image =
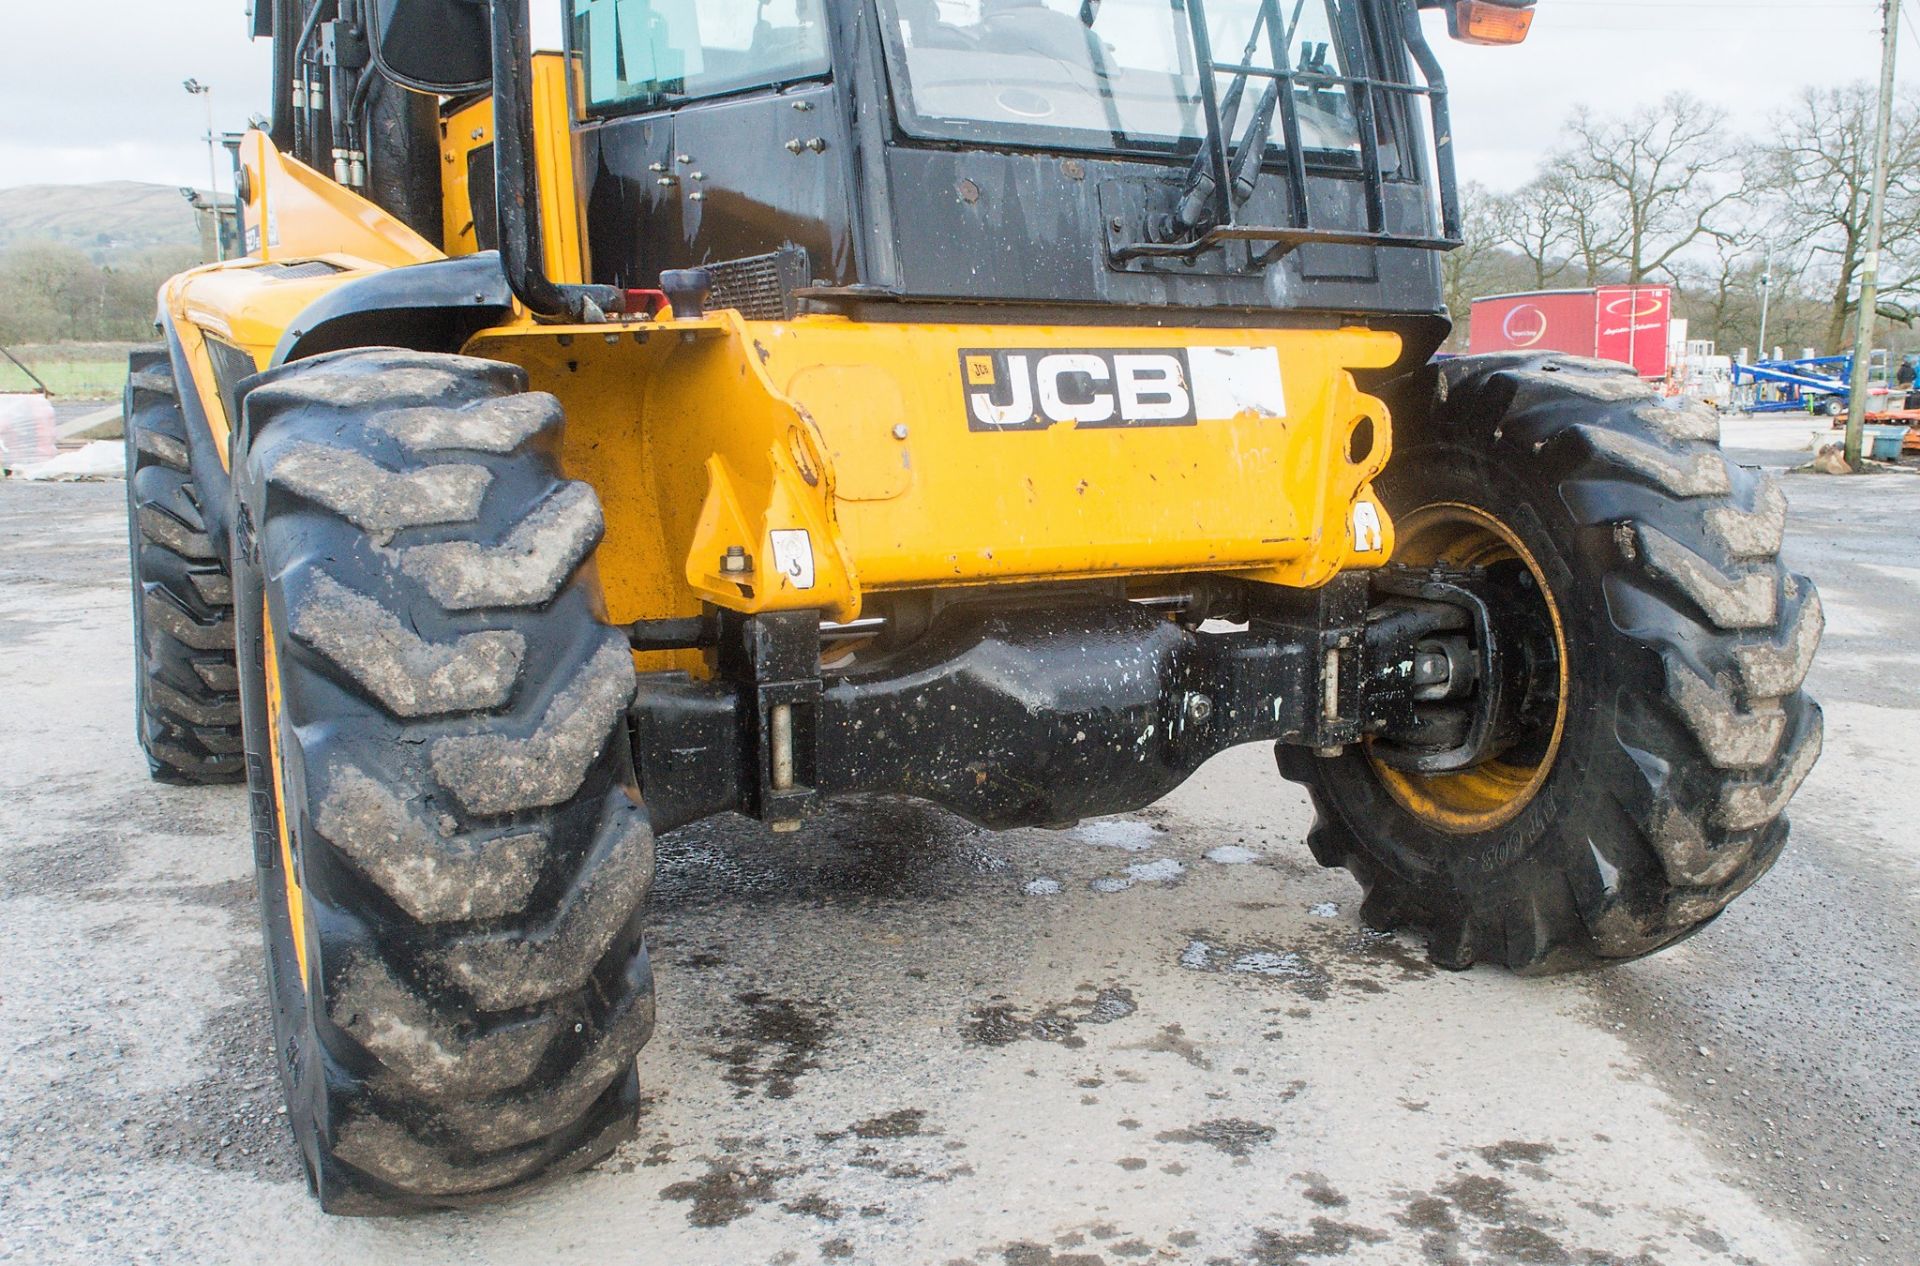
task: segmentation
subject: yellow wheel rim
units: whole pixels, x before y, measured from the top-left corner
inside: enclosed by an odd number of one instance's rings
[[[303,991],[308,987],[304,899],[294,862],[286,810],[286,783],[280,743],[282,704],[274,631],[268,605],[263,595],[261,607],[261,634],[263,650],[263,670],[268,751],[289,926]]]
[[[1456,568],[1477,567],[1519,561],[1528,569],[1551,624],[1558,667],[1558,690],[1552,730],[1540,759],[1531,763],[1496,759],[1473,769],[1447,774],[1417,774],[1393,768],[1368,755],[1376,776],[1399,805],[1431,828],[1454,834],[1476,834],[1510,823],[1538,796],[1554,766],[1566,729],[1570,673],[1564,625],[1554,594],[1537,559],[1511,528],[1483,510],[1463,503],[1437,503],[1396,518],[1398,542],[1393,562],[1415,567],[1429,567],[1437,563]]]

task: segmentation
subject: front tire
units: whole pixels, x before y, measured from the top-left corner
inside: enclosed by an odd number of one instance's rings
[[[244,775],[230,580],[206,524],[190,468],[188,435],[165,345],[132,352],[123,402],[133,627],[136,730],[154,780],[181,785],[238,782]]]
[[[1821,750],[1821,712],[1802,689],[1824,626],[1817,592],[1779,563],[1787,506],[1775,482],[1721,457],[1716,416],[1699,405],[1670,410],[1625,367],[1560,356],[1462,358],[1395,384],[1396,453],[1378,487],[1409,548],[1434,537],[1419,526],[1449,514],[1497,525],[1483,535],[1505,541],[1492,555],[1526,561],[1558,624],[1559,686],[1551,732],[1534,735],[1519,776],[1409,777],[1364,746],[1329,760],[1282,748],[1282,772],[1308,786],[1318,815],[1309,843],[1321,864],[1350,869],[1368,893],[1362,915],[1370,926],[1423,928],[1434,961],[1452,969],[1488,961],[1531,973],[1572,969],[1648,954],[1699,929],[1770,868],[1788,836],[1783,811]]]
[[[526,389],[522,370],[490,361],[381,349],[318,356],[264,375],[245,400],[250,441],[236,460],[235,594],[257,861],[282,1078],[296,1136],[322,1207],[334,1213],[378,1214],[487,1201],[595,1162],[631,1133],[639,1099],[633,1058],[654,1027],[653,991],[640,922],[653,874],[653,841],[635,784],[624,713],[636,685],[626,638],[605,623],[591,556],[604,526],[593,490],[559,475],[559,403]]]

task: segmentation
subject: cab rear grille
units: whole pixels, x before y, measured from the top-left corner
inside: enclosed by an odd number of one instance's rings
[[[346,270],[342,267],[323,260],[310,260],[294,263],[271,263],[260,265],[253,270],[254,275],[285,281],[305,280],[327,277]]]
[[[796,315],[798,306],[793,292],[809,284],[807,253],[801,248],[786,248],[777,252],[704,265],[712,280],[707,306],[712,309],[736,309],[746,318],[752,320],[785,320]]]

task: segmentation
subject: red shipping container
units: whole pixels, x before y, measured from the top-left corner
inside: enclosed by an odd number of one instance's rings
[[[1632,364],[1643,378],[1663,378],[1668,374],[1672,302],[1671,288],[1663,286],[1610,286],[1587,290],[1538,292],[1490,297],[1473,301],[1469,349],[1474,353],[1535,350],[1554,351]]]

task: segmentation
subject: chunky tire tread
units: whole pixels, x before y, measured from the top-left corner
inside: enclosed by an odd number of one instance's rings
[[[1448,487],[1456,500],[1477,487],[1528,522],[1565,573],[1555,590],[1576,648],[1575,701],[1565,749],[1539,798],[1511,824],[1473,836],[1445,835],[1415,819],[1386,794],[1361,754],[1323,761],[1283,748],[1282,772],[1307,784],[1318,815],[1307,844],[1320,864],[1350,868],[1368,892],[1361,915],[1371,926],[1424,928],[1434,962],[1453,969],[1487,961],[1538,974],[1646,955],[1703,927],[1771,867],[1788,838],[1784,812],[1821,753],[1822,715],[1803,690],[1825,623],[1817,591],[1779,563],[1788,507],[1777,482],[1727,462],[1718,449],[1719,422],[1705,407],[1667,408],[1624,367],[1567,357],[1513,354],[1462,359],[1394,383],[1397,459],[1380,482],[1390,508],[1406,510]]]
[[[509,830],[493,836],[474,831],[450,840],[436,823],[415,812],[392,789],[356,765],[345,763],[330,770],[313,819],[314,829],[413,919],[426,924],[503,918],[524,911],[539,880],[549,843],[544,831]]]
[[[1745,571],[1719,565],[1656,528],[1637,524],[1632,530],[1635,547],[1627,551],[1630,557],[1637,553],[1649,573],[1667,580],[1682,592],[1721,630],[1771,629],[1778,623],[1780,579],[1773,569]]]
[[[183,784],[235,782],[244,776],[237,677],[234,671],[231,590],[226,568],[202,517],[190,470],[188,439],[166,348],[157,346],[132,352],[123,404],[129,505],[129,544],[134,623],[137,731],[154,779]]]
[[[577,482],[561,485],[501,542],[449,541],[410,547],[399,551],[399,569],[423,584],[439,605],[451,611],[537,606],[549,601],[578,565],[598,544],[605,527],[598,499],[589,486]]]
[[[577,793],[609,730],[624,713],[636,689],[631,655],[624,636],[611,629],[580,673],[550,702],[532,733],[520,738],[502,732],[447,736],[432,743],[431,760],[437,778],[469,814],[485,817],[561,803]]]
[[[486,468],[475,465],[438,464],[409,472],[390,470],[353,451],[328,444],[308,443],[293,447],[276,462],[271,477],[276,483],[339,514],[383,544],[405,528],[474,522],[493,476]]]
[[[638,1101],[633,1058],[654,1027],[652,981],[639,924],[653,879],[654,843],[635,785],[625,719],[636,681],[626,638],[603,623],[590,555],[603,529],[597,496],[558,475],[560,414],[551,397],[527,394],[522,370],[467,358],[375,348],[316,357],[265,375],[246,399],[251,442],[241,459],[242,520],[256,525],[239,599],[246,613],[264,596],[273,621],[286,720],[281,736],[309,935],[309,980],[316,1005],[289,994],[280,1019],[304,1054],[285,1069],[294,1118],[322,1204],[339,1213],[378,1213],[475,1203],[592,1163],[630,1133]]]
[[[378,601],[347,588],[317,566],[299,596],[293,599],[292,635],[342,669],[396,716],[411,718],[458,712],[488,710],[505,705],[520,674],[527,639],[513,631],[486,631],[464,634],[448,644],[437,643],[420,636]]]
[[[438,407],[393,411],[374,424],[400,441],[407,451],[417,455],[461,450],[497,454],[510,453],[545,431],[560,425],[561,415],[558,399],[546,393],[528,393],[512,397],[479,399],[457,408]]]

